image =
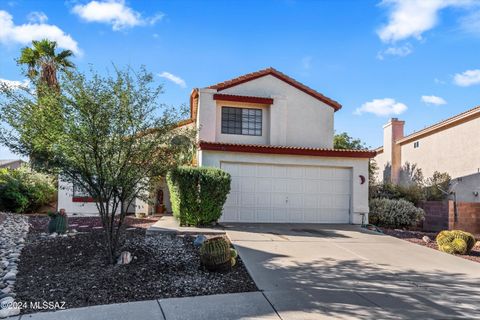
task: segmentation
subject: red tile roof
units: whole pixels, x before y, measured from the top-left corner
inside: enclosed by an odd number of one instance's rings
[[[362,150],[332,149],[288,146],[261,145],[245,144],[239,144],[219,142],[212,142],[200,141],[199,146],[199,150],[223,151],[236,152],[259,153],[275,154],[298,155],[314,156],[333,157],[367,158],[372,158],[376,155],[376,151]]]
[[[283,81],[304,92],[334,108],[335,112],[343,107],[336,101],[327,97],[313,89],[305,85],[273,68],[270,67],[259,71],[243,75],[239,77],[222,82],[208,87],[208,88],[212,89],[216,89],[217,91],[221,91],[234,86],[265,76],[270,75],[275,77]]]

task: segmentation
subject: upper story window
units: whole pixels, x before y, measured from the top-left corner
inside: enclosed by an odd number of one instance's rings
[[[419,141],[415,141],[417,142],[414,142],[414,148],[419,148]]]
[[[221,130],[222,134],[232,134],[245,135],[262,136],[262,109],[243,108],[227,107],[222,107]]]

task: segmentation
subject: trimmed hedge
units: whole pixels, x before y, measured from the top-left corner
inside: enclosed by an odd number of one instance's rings
[[[424,219],[424,213],[423,209],[415,207],[412,203],[402,199],[396,200],[388,199],[384,198],[374,199],[370,200],[370,205],[369,222],[377,226],[398,228],[405,227],[415,226],[419,221]]]
[[[218,220],[222,213],[223,206],[230,191],[231,178],[230,174],[218,168],[198,167],[189,167],[183,166],[170,171],[167,175],[167,181],[170,193],[170,197],[174,216],[179,220],[181,225],[187,226],[191,225],[196,226],[208,225]]]

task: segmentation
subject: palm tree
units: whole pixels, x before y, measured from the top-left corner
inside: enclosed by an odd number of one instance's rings
[[[71,50],[64,50],[56,54],[57,42],[46,39],[38,41],[32,41],[32,47],[26,47],[21,50],[21,55],[16,63],[28,66],[27,74],[32,80],[37,79],[42,83],[52,88],[59,89],[59,86],[57,78],[57,71],[68,72],[69,69],[74,68],[74,64],[68,59],[74,55]]]

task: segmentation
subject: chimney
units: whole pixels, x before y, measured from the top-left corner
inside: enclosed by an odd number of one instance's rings
[[[398,118],[391,118],[389,122],[383,126],[384,131],[384,135],[383,139],[384,141],[383,148],[386,161],[390,166],[389,180],[393,183],[399,183],[400,176],[401,162],[401,147],[394,142],[404,137],[404,121],[398,120]]]

